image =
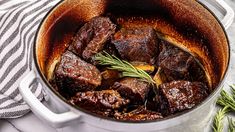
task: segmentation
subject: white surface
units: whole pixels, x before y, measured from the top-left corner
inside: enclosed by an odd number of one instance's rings
[[[14,125],[19,131],[26,132],[57,132],[56,129],[53,128],[49,126],[40,120],[34,115],[30,112],[30,113],[26,115],[23,117],[16,119],[12,119],[8,120],[11,124],[15,124]],[[13,132],[11,131],[3,131],[6,132]],[[1,130],[0,132],[2,132]]]
[[[5,120],[0,120],[0,132],[19,132],[11,123]]]
[[[31,113],[29,113],[23,117],[16,119],[9,119],[8,121],[4,120],[0,120],[0,132],[66,132],[66,130],[64,129],[59,129],[57,130],[49,126],[44,122],[40,121],[36,116]],[[233,53],[231,56],[231,68],[226,81],[226,84],[232,84],[235,83],[235,21],[227,31],[228,35],[230,40],[231,46]],[[233,0],[224,0],[229,3],[229,4],[235,11],[235,1]],[[228,89],[228,85],[226,85],[224,89]],[[234,115],[231,115],[234,119],[235,117]],[[226,118],[225,121],[226,123]],[[226,124],[225,126],[227,126]]]

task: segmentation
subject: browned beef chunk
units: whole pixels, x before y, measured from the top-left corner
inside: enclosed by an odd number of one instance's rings
[[[208,95],[206,91],[207,87],[206,85],[200,82],[179,81],[178,81],[173,81],[169,83],[165,83],[159,86],[159,97],[160,107],[162,111],[163,114],[170,114],[192,108],[193,107],[203,101]]]
[[[116,109],[116,110],[127,105],[129,102],[129,100],[127,99],[123,99],[117,91],[113,90],[103,90],[101,91],[96,91],[78,92],[70,101],[71,103],[83,108],[87,110],[94,111],[104,111],[108,112]],[[97,112],[95,113],[99,113],[101,112]]]
[[[161,69],[165,75],[168,81],[179,80],[197,81],[201,81],[205,82],[206,79],[204,79],[204,73],[202,69],[198,64],[194,58],[193,56],[192,56],[188,53],[178,48],[173,46],[167,42],[163,41],[162,40],[160,44],[162,48],[162,49],[158,57],[158,66],[162,68]]]
[[[161,113],[156,112],[144,109],[143,107],[140,107],[128,113],[121,114],[119,113],[115,113],[115,115],[114,115],[116,119],[122,120],[137,121],[152,120],[160,119],[163,118],[161,114]]]
[[[149,84],[140,80],[136,78],[131,78],[127,77],[118,82],[115,82],[114,86],[113,84],[113,89],[117,89],[117,90],[121,95],[123,97],[130,99],[132,103],[136,104],[140,104],[144,103],[145,100],[148,93],[150,89],[150,88]]]
[[[148,94],[148,96],[146,102],[144,103],[146,108],[146,109],[154,111],[160,112],[159,104],[158,99],[159,101],[158,96],[157,94],[156,96],[156,93],[154,89],[157,87],[152,87],[154,88],[151,88]]]
[[[91,90],[95,88],[101,84],[101,76],[99,70],[94,66],[82,60],[70,51],[66,51],[62,56],[61,60],[58,65],[55,71],[55,78],[57,86],[64,91],[71,95],[76,93],[78,91],[86,91]]]
[[[116,46],[111,43],[107,43],[104,47],[104,51],[105,51],[111,55],[113,55],[119,58],[120,58],[120,56],[116,48],[114,47]]]
[[[137,28],[123,28],[115,34],[112,40],[112,42],[115,46],[122,58],[127,60],[130,61],[137,61],[151,63],[154,61],[154,58],[158,50],[158,41],[157,37],[153,28],[149,27],[141,27]]]
[[[116,26],[111,22],[109,18],[105,17],[94,17],[87,23],[82,27],[80,29],[74,38],[72,43],[69,48],[69,50],[73,51],[75,53],[79,56],[81,56],[86,60],[92,59],[91,58],[91,57],[102,50],[105,44],[110,38],[111,35],[115,33]]]

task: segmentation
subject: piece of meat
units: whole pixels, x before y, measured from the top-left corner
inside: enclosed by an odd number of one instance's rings
[[[104,90],[100,91],[95,91],[79,92],[75,95],[77,96],[72,97],[70,101],[71,103],[87,110],[91,111],[110,111],[119,109],[129,104],[129,100],[127,99],[123,99],[117,91],[113,90]],[[101,112],[97,112],[99,113]]]
[[[122,58],[128,61],[137,61],[151,63],[151,65],[154,61],[154,58],[156,54],[158,51],[158,39],[153,28],[149,27],[137,27],[133,28],[122,28],[121,30],[114,34],[114,35],[111,42],[114,44],[119,53]]]
[[[161,113],[165,115],[172,114],[176,112],[179,112],[188,109],[190,109],[204,100],[208,95],[206,91],[207,90],[207,86],[204,84],[200,82],[179,81],[178,81],[171,81],[173,82],[161,84],[159,87],[159,99],[160,107],[162,112]]]
[[[112,88],[118,91],[122,97],[124,97],[130,99],[131,102],[135,104],[143,104],[147,96],[150,89],[150,85],[146,82],[144,82],[136,78],[133,78],[127,77],[117,82],[116,81],[112,87]]]
[[[113,44],[112,43],[109,43],[105,44],[105,45],[103,50],[107,52],[108,54],[113,55],[119,58],[120,58],[120,56],[117,50]]]
[[[161,113],[156,112],[148,110],[144,109],[146,108],[140,107],[128,113],[121,114],[119,113],[115,113],[114,116],[116,119],[121,120],[136,121],[154,120],[163,118],[163,115],[162,117]]]
[[[144,104],[146,108],[146,109],[158,112],[160,112],[159,104],[158,99],[158,94],[157,96],[155,91],[156,87],[152,87],[149,92],[148,95],[148,96]]]
[[[166,77],[168,81],[169,82],[175,80],[180,80],[197,81],[201,81],[205,82],[204,73],[202,69],[198,64],[194,58],[193,56],[192,56],[188,53],[176,47],[165,41],[161,40],[160,47],[161,45],[162,49],[158,57],[157,65],[160,67],[163,73]]]
[[[54,73],[55,75],[55,80],[58,87],[59,88],[63,91],[66,92],[71,95],[76,94],[76,92],[81,91],[86,91],[95,89],[97,86],[101,85],[101,75],[98,69],[94,66],[82,60],[70,51],[67,51],[62,55],[61,60],[57,66]]]
[[[82,27],[80,29],[75,36],[70,46],[69,45],[69,50],[70,50],[75,53],[79,56],[84,58],[86,60],[90,60],[92,56],[101,51],[103,48],[106,42],[110,39],[111,35],[115,33],[116,25],[115,25],[111,22],[109,18],[105,17],[94,17],[87,23]]]

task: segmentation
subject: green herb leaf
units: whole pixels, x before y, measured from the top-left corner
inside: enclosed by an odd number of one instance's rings
[[[232,94],[233,99],[235,100],[235,85],[234,84],[230,86]]]
[[[234,112],[235,112],[235,86],[233,85],[230,86],[232,95],[231,95],[224,90],[222,90],[220,94],[221,96],[218,98],[217,103],[219,105],[223,107],[224,108],[219,110],[214,118],[214,122],[213,127],[214,132],[222,132],[223,128],[223,119],[226,113],[231,110]],[[229,125],[229,132],[235,132],[235,122],[231,120],[233,119],[228,119]]]
[[[228,118],[229,127],[228,128],[228,132],[235,132],[235,121],[231,120],[233,119],[228,117],[227,120]]]
[[[233,97],[228,94],[225,90],[222,90],[220,94],[221,96],[218,98],[217,103],[218,104],[222,106],[226,106],[233,110],[235,113],[235,101]]]
[[[155,82],[150,75],[143,70],[135,68],[133,65],[126,61],[122,60],[121,60],[115,56],[111,55],[104,51],[101,53],[96,54],[94,59],[99,62],[100,65],[103,65],[110,66],[110,69],[118,70],[118,71],[122,72],[122,76],[127,77],[134,77],[142,79],[147,82],[151,84],[154,84]]]
[[[223,119],[225,115],[228,111],[228,107],[226,105],[224,108],[219,110],[215,116],[214,118],[213,125],[213,131],[216,132],[222,132],[223,130]]]

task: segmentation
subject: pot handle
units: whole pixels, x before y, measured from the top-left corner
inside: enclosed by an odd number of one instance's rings
[[[31,109],[34,113],[36,115],[42,120],[46,121],[48,123],[52,126],[58,128],[64,127],[65,126],[76,120],[80,117],[80,115],[71,111],[70,111],[63,113],[58,114],[53,112],[50,110],[40,102],[37,98],[31,91],[29,88],[30,84],[32,83],[35,78],[36,80],[36,75],[34,71],[32,70],[23,78],[19,86],[19,90],[25,102],[29,105]]]
[[[227,29],[231,26],[231,25],[233,22],[234,16],[234,12],[232,8],[223,0],[206,0],[206,2],[207,2],[214,7],[220,12],[222,13],[224,17],[222,18],[221,22],[226,30]]]

